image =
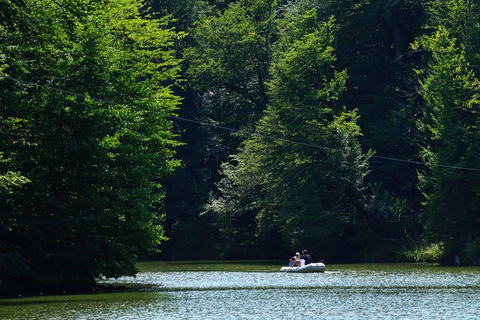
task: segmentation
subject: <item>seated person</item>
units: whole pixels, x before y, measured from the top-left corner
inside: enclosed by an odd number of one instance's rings
[[[290,258],[289,261],[289,266],[294,267],[299,267],[300,265],[300,254],[301,253],[297,252],[294,257]]]
[[[305,260],[301,258],[300,259],[300,267],[304,267],[305,265]]]
[[[305,261],[305,264],[309,264],[312,263],[312,259],[310,255],[308,254],[307,250],[303,250],[302,253],[302,257]]]

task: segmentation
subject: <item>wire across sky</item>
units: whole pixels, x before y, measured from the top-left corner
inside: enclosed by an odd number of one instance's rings
[[[233,128],[214,124],[178,116],[167,115],[157,111],[147,110],[99,98],[87,96],[87,95],[74,92],[53,87],[49,85],[45,85],[28,81],[5,75],[0,75],[0,79],[7,79],[18,83],[25,86],[32,86],[44,88],[50,90],[55,91],[74,96],[92,100],[98,102],[127,108],[140,111],[147,112],[158,113],[173,120],[194,123],[199,125],[212,127],[218,129],[231,132],[243,132],[243,130]],[[342,150],[299,141],[269,136],[250,132],[246,132],[248,135],[260,137],[274,141],[278,141],[305,146],[315,148],[334,151],[338,151],[342,152]],[[426,166],[424,162],[377,155],[372,155],[371,158],[389,161],[405,163]],[[439,164],[433,166],[436,167],[451,169],[473,171],[480,171],[480,168],[473,168]]]

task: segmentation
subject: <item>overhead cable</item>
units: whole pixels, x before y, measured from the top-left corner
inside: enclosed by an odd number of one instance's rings
[[[173,120],[179,120],[183,121],[211,127],[231,132],[243,132],[242,130],[196,120],[183,117],[164,114],[157,111],[147,110],[115,102],[78,93],[57,88],[48,85],[44,85],[4,75],[0,75],[0,79],[8,79],[19,83],[26,86],[34,86],[43,88],[87,99],[90,99],[94,101],[127,108],[150,113],[158,113]],[[294,144],[310,147],[327,150],[343,152],[342,150],[298,141],[264,135],[258,133],[246,132],[248,135],[260,137],[274,141],[279,141]],[[427,165],[423,162],[376,155],[372,155],[371,158],[389,161],[399,162],[425,166]],[[480,168],[473,168],[438,164],[434,165],[434,167],[446,168],[459,170],[476,171],[480,171]]]

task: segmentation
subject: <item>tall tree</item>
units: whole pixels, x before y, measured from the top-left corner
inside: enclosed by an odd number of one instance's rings
[[[214,16],[208,17],[198,22],[193,33],[197,45],[186,51],[186,58],[189,63],[188,75],[193,87],[201,94],[204,100],[204,112],[221,124],[234,127],[250,126],[257,120],[267,104],[266,85],[268,78],[268,70],[271,59],[271,46],[275,30],[274,17],[276,2],[271,0],[256,0],[247,6],[241,1],[231,4],[225,11]]]
[[[209,215],[202,213],[210,192],[215,188],[214,184],[219,178],[218,171],[221,163],[233,153],[242,139],[238,136],[233,136],[231,131],[212,128],[216,125],[227,126],[231,128],[251,128],[267,104],[266,85],[269,76],[268,69],[271,58],[271,46],[275,32],[274,16],[277,2],[269,0],[258,0],[254,1],[238,1],[222,8],[212,5],[210,10],[204,12],[205,16],[197,22],[188,36],[192,38],[185,44],[186,72],[189,80],[186,92],[186,98],[180,112],[185,118],[194,119],[197,123],[184,121],[178,122],[176,127],[181,131],[181,137],[188,145],[179,149],[179,155],[184,161],[183,167],[177,171],[169,182],[166,203],[169,210],[167,223],[170,228],[167,234],[171,239],[167,245],[171,256],[178,259],[207,258],[217,258],[222,252],[215,250],[218,239],[218,229]],[[198,123],[207,123],[203,126]]]
[[[314,254],[334,258],[342,249],[352,253],[358,248],[352,242],[358,235],[356,226],[361,208],[360,199],[363,186],[363,179],[367,172],[367,156],[362,153],[358,139],[360,132],[355,111],[346,111],[339,102],[339,96],[345,91],[346,71],[336,71],[333,66],[335,59],[333,47],[333,21],[320,22],[315,11],[311,10],[294,16],[283,24],[272,65],[272,79],[269,85],[270,104],[258,124],[254,135],[245,142],[233,162],[234,167],[225,166],[226,177],[220,184],[221,196],[212,198],[208,209],[216,212],[231,246],[239,253],[246,241],[237,241],[246,234],[229,232],[238,230],[238,222],[248,227],[250,241],[255,241],[264,256],[270,253],[297,249],[301,246],[309,246]]]
[[[445,247],[443,262],[454,263],[454,256],[459,256],[462,263],[468,264],[477,263],[480,256],[480,242],[478,209],[480,196],[478,183],[480,163],[478,159],[479,145],[479,103],[480,85],[476,71],[477,67],[471,64],[479,56],[475,45],[471,45],[474,41],[466,36],[466,30],[470,29],[469,34],[476,34],[478,30],[478,23],[469,25],[468,15],[479,11],[478,4],[474,1],[451,1],[443,4],[432,2],[433,13],[431,25],[434,29],[433,35],[422,37],[416,44],[418,48],[422,47],[429,55],[429,62],[427,68],[419,72],[421,77],[420,92],[424,100],[422,117],[419,124],[425,135],[422,156],[429,169],[420,176],[426,201],[426,208],[430,216],[429,229],[432,240],[441,242]],[[467,13],[467,19],[451,20],[461,12]]]
[[[137,270],[135,264],[138,256],[157,249],[160,241],[164,240],[161,209],[162,193],[158,180],[177,165],[171,148],[176,145],[169,118],[179,102],[170,87],[177,77],[179,69],[172,47],[176,34],[166,27],[168,21],[141,18],[141,1],[132,0],[110,1],[35,1],[25,0],[2,3],[0,16],[10,17],[1,24],[0,53],[5,66],[0,93],[0,111],[3,126],[9,120],[9,132],[1,132],[0,149],[9,160],[7,170],[20,173],[31,181],[11,192],[1,190],[0,217],[3,231],[0,236],[0,277],[4,290],[62,290],[91,287],[98,276],[115,277],[134,274]],[[1,163],[0,173],[7,168]]]
[[[294,15],[307,9],[316,10],[318,20],[327,21],[331,16],[335,17],[337,30],[335,39],[336,57],[335,66],[339,69],[347,69],[349,76],[346,83],[346,92],[339,97],[349,110],[358,109],[358,124],[362,129],[363,136],[359,137],[363,150],[374,150],[378,155],[370,159],[370,172],[365,181],[370,187],[370,195],[365,200],[367,214],[364,217],[366,228],[364,235],[371,238],[366,246],[370,248],[369,259],[393,259],[397,251],[405,247],[407,239],[418,238],[423,230],[420,212],[421,196],[417,188],[417,170],[418,166],[404,162],[391,161],[382,157],[419,161],[418,152],[418,131],[415,124],[418,111],[415,101],[415,74],[412,67],[421,62],[420,55],[414,55],[409,47],[419,33],[423,32],[422,27],[425,21],[425,5],[423,0],[360,1],[350,0],[320,1],[316,0],[293,0],[288,2],[283,11],[284,16]]]

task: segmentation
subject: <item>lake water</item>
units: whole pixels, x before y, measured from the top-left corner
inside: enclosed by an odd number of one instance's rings
[[[57,320],[72,319],[98,320],[150,319],[373,319],[480,319],[480,268],[444,267],[420,264],[327,265],[327,273],[295,274],[279,272],[280,264],[271,262],[207,262],[165,263],[139,263],[141,271],[136,278],[124,278],[104,282],[104,284],[125,285],[131,289],[127,291],[75,295],[25,297],[0,300],[0,319],[10,320],[41,319]]]

